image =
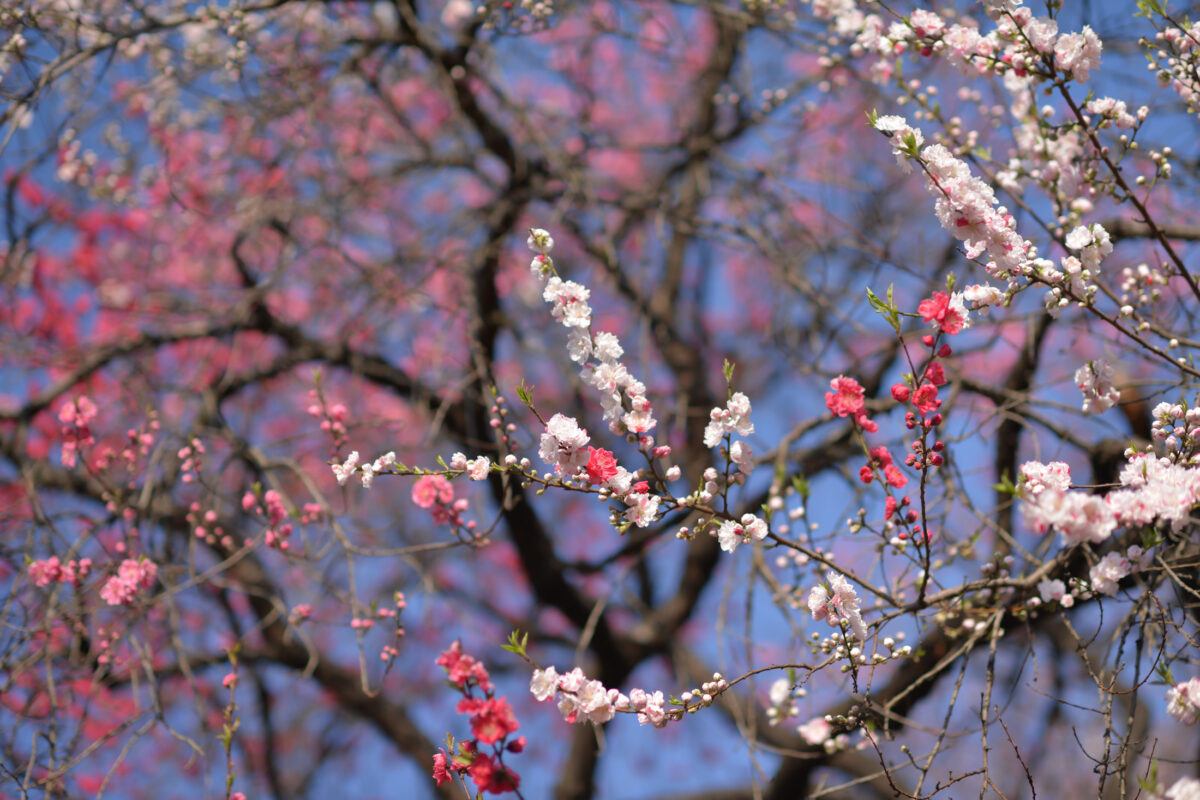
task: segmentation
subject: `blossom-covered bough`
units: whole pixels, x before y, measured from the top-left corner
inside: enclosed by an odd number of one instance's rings
[[[346,786],[422,785],[439,797],[515,793],[521,796],[940,797],[1197,797],[1193,735],[1200,713],[1197,593],[1200,421],[1197,119],[1200,22],[1157,0],[1109,16],[1075,4],[861,2],[361,3],[39,0],[0,8],[0,133],[6,205],[0,253],[0,527],[4,620],[0,641],[0,795],[153,795],[168,778],[181,796],[294,797]]]

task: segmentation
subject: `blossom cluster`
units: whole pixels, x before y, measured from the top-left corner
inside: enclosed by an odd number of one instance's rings
[[[98,415],[98,409],[87,396],[81,396],[73,401],[69,401],[59,410],[58,419],[61,424],[62,446],[62,464],[69,469],[76,465],[78,450],[95,442],[89,423]]]
[[[1171,452],[1185,447],[1193,448],[1200,444],[1200,407],[1186,408],[1182,405],[1163,402],[1156,405],[1152,412],[1152,427],[1151,438],[1156,442],[1160,442]]]
[[[734,392],[724,408],[717,407],[710,410],[710,420],[705,428],[703,439],[704,446],[710,448],[717,446],[724,437],[735,434],[745,437],[754,433],[754,423],[750,420],[751,404],[749,399],[743,392]]]
[[[110,605],[128,605],[134,601],[140,590],[150,589],[156,580],[158,567],[153,561],[145,558],[123,560],[116,574],[110,577],[102,588],[100,593],[102,598]]]
[[[555,243],[549,233],[542,229],[532,229],[527,244],[537,253],[530,265],[533,275],[546,282],[542,298],[552,305],[552,316],[568,329],[568,351],[572,360],[581,365],[581,378],[599,392],[605,419],[614,433],[641,435],[649,433],[657,424],[644,384],[635,378],[620,361],[624,351],[617,337],[609,332],[591,332],[591,308],[588,302],[590,290],[574,281],[565,281],[553,273],[553,262],[549,254]]]
[[[1122,579],[1146,568],[1149,564],[1151,557],[1141,546],[1133,545],[1128,548],[1124,555],[1116,551],[1111,551],[1090,568],[1088,580],[1084,581],[1072,578],[1070,590],[1064,580],[1051,578],[1044,579],[1037,584],[1039,598],[1033,598],[1033,604],[1044,603],[1057,603],[1064,608],[1073,607],[1076,598],[1085,599],[1093,594],[1114,596]]]
[[[307,407],[306,411],[310,416],[321,419],[320,430],[331,435],[334,449],[339,448],[347,440],[347,430],[346,425],[348,414],[348,409],[343,403],[328,405],[324,397],[318,389],[311,389],[309,395],[314,401]]]
[[[618,712],[636,713],[639,723],[662,727],[673,718],[678,718],[678,713],[667,710],[663,693],[659,691],[650,693],[638,688],[632,689],[627,695],[614,688],[606,688],[599,680],[589,679],[579,667],[560,675],[553,666],[544,669],[536,669],[533,673],[530,686],[531,692],[540,703],[554,698],[566,722],[590,722],[594,724],[603,724],[613,719]],[[697,690],[683,693],[680,698],[685,707],[694,700],[699,705],[709,705],[713,700],[714,695],[728,688],[728,682],[718,673]]]
[[[1117,527],[1117,520],[1110,507],[1101,496],[1048,488],[1029,498],[1021,506],[1023,517],[1034,530],[1045,533],[1053,528],[1061,533],[1066,547],[1085,542],[1099,543],[1108,538]]]
[[[463,651],[460,641],[456,641],[440,654],[436,663],[446,671],[449,683],[464,695],[455,708],[459,714],[468,715],[474,739],[458,742],[457,750],[450,739],[449,752],[443,747],[433,758],[433,776],[438,786],[451,782],[455,774],[470,776],[480,792],[499,794],[518,790],[521,776],[503,762],[505,753],[521,753],[526,745],[525,737],[509,738],[519,730],[519,724],[506,698],[496,696],[487,670],[483,664]],[[492,747],[491,753],[481,751],[481,745]]]
[[[948,22],[939,15],[926,9],[916,9],[904,18],[888,24],[877,14],[862,12],[853,0],[813,0],[813,8],[816,18],[829,20],[836,35],[851,42],[851,55],[876,54],[880,59],[870,70],[877,80],[886,80],[894,73],[890,61],[910,48],[917,50],[922,56],[943,58],[965,75],[1013,74],[1019,77],[1033,76],[1048,77],[1056,70],[1070,75],[1078,83],[1086,83],[1092,70],[1099,66],[1102,50],[1101,40],[1090,27],[1084,26],[1082,31],[1059,34],[1057,21],[1046,17],[1034,17],[1032,12],[1013,3],[997,4],[995,29],[983,35],[975,25]]]
[[[77,585],[86,578],[91,568],[92,562],[91,558],[73,559],[63,564],[57,556],[52,556],[46,559],[33,560],[26,569],[37,587],[43,587],[56,582]]]
[[[246,492],[242,499],[243,511],[266,515],[268,525],[265,538],[266,546],[286,552],[289,548],[288,539],[293,531],[293,524],[284,522],[289,515],[278,490],[268,490],[263,494],[261,506],[254,492]],[[305,511],[306,516],[320,514],[320,505],[310,504]],[[195,533],[199,537],[205,537],[208,533],[207,529],[198,526]]]
[[[1016,276],[1029,275],[1047,285],[1046,307],[1054,315],[1073,301],[1086,302],[1098,292],[1094,280],[1102,259],[1113,251],[1112,239],[1102,225],[1077,226],[1065,236],[1064,244],[1073,254],[1063,257],[1057,267],[1047,259],[1037,257],[1036,246],[1016,232],[1014,218],[999,202],[991,186],[971,173],[970,167],[940,143],[923,147],[924,135],[900,116],[888,115],[873,117],[872,126],[891,137],[896,158],[917,160],[926,175],[930,192],[935,196],[935,212],[943,227],[965,245],[966,257],[973,259],[985,255],[990,259],[985,265],[990,274],[1009,279],[1009,292],[1016,290]],[[919,312],[925,320],[935,323],[943,333],[954,334],[967,325],[964,299],[983,306],[999,303],[1003,296],[995,287],[976,286],[961,294],[936,293],[920,305]],[[1073,163],[1074,153],[1064,158]]]
[[[1025,521],[1040,533],[1054,529],[1061,533],[1067,546],[1085,542],[1097,543],[1106,540],[1119,526],[1151,524],[1156,521],[1169,522],[1177,529],[1185,523],[1192,508],[1200,502],[1200,469],[1183,465],[1148,453],[1130,452],[1119,477],[1121,486],[1102,496],[1069,491],[1069,466],[1060,462],[1047,465],[1032,461],[1022,466],[1021,510]]]
[[[617,337],[609,332],[592,332],[588,289],[554,275],[550,253],[554,240],[544,229],[532,229],[527,243],[537,254],[531,263],[531,271],[540,279],[546,281],[542,298],[553,305],[552,316],[568,329],[568,351],[572,360],[581,364],[581,379],[600,392],[601,405],[612,432],[633,437],[643,451],[655,458],[671,454],[668,446],[656,446],[649,432],[657,426],[644,384],[632,376],[620,360],[624,353]],[[600,487],[602,496],[612,496],[625,503],[624,519],[640,527],[648,527],[657,517],[662,498],[651,490],[648,482],[618,464],[611,451],[590,446],[591,436],[574,418],[556,413],[547,423],[539,442],[539,455],[560,476],[575,478]],[[668,470],[668,479],[679,476],[679,469]]]
[[[1038,259],[1033,263],[1031,273],[1050,286],[1045,299],[1047,311],[1054,316],[1073,301],[1086,303],[1094,297],[1098,290],[1095,280],[1098,274],[1101,260],[1112,252],[1113,246],[1109,235],[1102,225],[1094,224],[1090,226],[1078,226],[1066,235],[1064,242],[1068,250],[1078,252],[1078,256],[1068,255],[1060,259],[1059,268],[1055,268],[1051,262],[1045,259]]]
[[[1033,245],[1016,231],[1014,218],[999,202],[990,185],[972,175],[967,164],[941,144],[926,146],[919,154],[929,182],[929,190],[935,197],[935,212],[943,227],[966,246],[966,257],[973,259],[985,254],[991,259],[987,266],[990,273],[1001,276],[1021,274],[1034,251]]]
[[[1166,457],[1158,458],[1149,453],[1133,453],[1118,477],[1122,487],[1109,493],[1106,499],[1122,525],[1147,525],[1157,520],[1170,523],[1173,529],[1180,530],[1187,523],[1191,511],[1200,501],[1200,469],[1175,462]]]
[[[1095,592],[1109,596],[1115,596],[1119,582],[1131,572],[1131,564],[1128,558],[1117,552],[1110,552],[1090,569],[1089,576],[1091,588]]]
[[[1156,34],[1157,51],[1151,51],[1153,56],[1148,66],[1155,71],[1158,82],[1161,86],[1169,86],[1185,103],[1190,113],[1200,114],[1200,28],[1200,21],[1180,24],[1168,19],[1169,25]]]
[[[611,451],[589,445],[590,435],[573,418],[557,413],[547,424],[541,438],[539,452],[544,461],[555,467],[555,472],[600,487],[602,496],[611,496],[625,503],[624,519],[640,527],[648,527],[657,516],[662,497],[650,490],[649,481],[637,480],[638,476],[619,465]],[[668,454],[670,448],[663,447],[650,450],[654,454]],[[651,442],[651,437],[641,437]]]
[[[481,455],[469,460],[462,452],[455,452],[449,463],[450,468],[465,471],[469,478],[474,481],[484,481],[489,476],[492,464],[488,457]]]
[[[360,463],[360,455],[358,451],[352,451],[342,464],[332,463],[331,468],[339,485],[344,485],[347,480],[359,471],[363,487],[368,489],[372,486],[375,476],[391,467],[396,461],[396,454],[390,451],[381,456],[371,463]]]
[[[832,570],[827,573],[827,584],[819,584],[811,588],[807,603],[814,620],[825,620],[830,626],[839,626],[844,622],[860,642],[865,642],[867,638],[867,630],[861,614],[861,602],[855,589],[844,576]]]

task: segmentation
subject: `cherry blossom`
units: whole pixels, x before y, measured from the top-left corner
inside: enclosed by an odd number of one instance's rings
[[[446,505],[453,502],[455,497],[453,487],[445,477],[440,475],[426,475],[415,481],[411,493],[412,501],[419,507],[427,509],[433,507],[435,503]]]
[[[489,458],[485,456],[479,456],[466,462],[466,470],[471,480],[478,481],[486,480],[490,472],[491,467],[491,463]]]
[[[1200,678],[1192,678],[1187,681],[1176,684],[1167,692],[1167,711],[1169,715],[1181,723],[1187,725],[1195,725],[1200,719]]]
[[[865,642],[867,637],[866,627],[862,619],[860,601],[853,587],[845,577],[834,571],[829,571],[826,577],[828,588],[823,584],[818,584],[810,590],[807,603],[814,620],[824,620],[832,626],[839,625],[844,619],[859,642]]]
[[[1101,594],[1115,596],[1120,580],[1130,574],[1131,568],[1129,560],[1117,552],[1108,552],[1101,561],[1090,569],[1089,578],[1092,590]]]
[[[151,560],[143,558],[141,559],[126,559],[122,561],[117,573],[108,579],[100,592],[102,598],[110,605],[128,605],[135,600],[140,591],[151,588],[156,581],[158,566]]]
[[[925,321],[933,323],[941,332],[951,335],[959,333],[966,325],[966,314],[962,304],[962,296],[958,294],[956,302],[952,300],[950,295],[945,292],[937,291],[929,298],[921,301],[918,307],[918,312]]]
[[[825,400],[827,408],[837,416],[842,417],[860,414],[864,408],[864,389],[855,379],[839,376],[831,380],[830,385],[832,392],[825,392]]]
[[[587,448],[590,437],[578,424],[574,418],[559,414],[555,414],[546,425],[545,431],[541,436],[539,454],[544,461],[554,467],[556,473],[570,475],[588,464],[589,456]]]
[[[832,726],[823,717],[817,717],[798,727],[797,731],[808,744],[823,746],[827,740],[831,739],[832,731]]]
[[[718,527],[717,536],[721,549],[732,554],[740,544],[748,544],[753,541],[761,541],[768,535],[767,523],[753,514],[746,514],[741,517],[740,521],[726,520]]]
[[[725,435],[750,436],[754,431],[754,424],[750,421],[751,403],[747,396],[742,391],[732,394],[725,408],[713,408],[710,413],[710,420],[705,429],[703,442],[706,447],[715,447]]]
[[[1200,779],[1188,777],[1182,777],[1177,780],[1163,794],[1153,794],[1153,800],[1200,800]]]
[[[1111,365],[1103,360],[1085,362],[1075,373],[1075,383],[1084,397],[1082,409],[1085,414],[1097,414],[1112,408],[1120,400],[1120,394],[1113,383],[1114,371]]]

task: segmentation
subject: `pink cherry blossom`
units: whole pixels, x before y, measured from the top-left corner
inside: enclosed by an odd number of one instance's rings
[[[864,389],[855,379],[839,376],[830,381],[831,392],[825,392],[825,398],[826,406],[831,412],[840,417],[857,415],[864,410]]]

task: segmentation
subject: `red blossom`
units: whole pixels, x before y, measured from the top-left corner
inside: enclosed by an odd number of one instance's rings
[[[913,396],[913,403],[916,408],[924,414],[928,414],[937,410],[940,406],[942,402],[938,398],[938,392],[937,387],[930,383],[925,383],[917,389]]]
[[[864,407],[864,389],[855,379],[839,376],[830,382],[830,386],[833,391],[825,393],[825,401],[828,409],[837,416],[844,417],[858,414]]]
[[[938,323],[941,332],[952,335],[959,333],[963,328],[964,320],[960,312],[951,306],[951,298],[947,293],[938,291],[933,293],[932,297],[921,301],[918,307],[918,312],[925,321]]]
[[[590,482],[594,485],[601,485],[617,474],[618,470],[617,462],[612,452],[604,449],[588,446],[589,458],[586,469]]]
[[[869,455],[872,460],[878,463],[879,467],[885,467],[892,464],[894,460],[886,446],[879,446],[869,450]]]
[[[877,423],[867,417],[865,410],[861,409],[854,414],[854,422],[867,433],[874,433],[878,431],[879,427]]]
[[[903,383],[894,383],[890,390],[893,399],[900,403],[907,403],[911,393],[909,387]]]
[[[470,722],[473,734],[480,743],[494,744],[517,730],[519,725],[507,700],[502,697],[485,700],[471,699],[460,700],[457,709],[458,713],[471,715]]]
[[[943,366],[938,362],[932,362],[927,367],[924,375],[925,379],[936,386],[941,386],[947,384]]]
[[[873,480],[875,469],[881,470],[887,483],[894,488],[902,488],[907,482],[907,478],[894,463],[894,459],[886,446],[879,446],[869,450],[870,462],[860,468],[859,477],[865,483],[869,483]],[[893,511],[888,511],[889,517]]]
[[[519,787],[520,779],[518,775],[510,769],[500,764],[491,757],[485,754],[478,754],[469,769],[469,773],[480,791],[498,794],[510,791],[514,791]]]
[[[492,687],[489,674],[483,664],[475,660],[472,656],[462,653],[460,641],[456,641],[442,653],[435,662],[446,670],[448,680],[457,687],[464,688],[468,682],[473,680],[483,691],[491,691]]]
[[[447,757],[444,751],[440,749],[438,753],[433,756],[433,768],[432,775],[438,787],[453,780],[447,768]]]

